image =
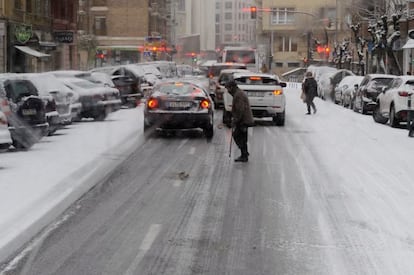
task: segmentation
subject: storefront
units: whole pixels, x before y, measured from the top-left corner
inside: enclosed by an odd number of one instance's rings
[[[54,63],[52,55],[56,48],[56,44],[54,42],[50,33],[44,30],[33,30],[31,25],[16,23],[9,23],[8,28],[8,50],[7,71],[10,72],[26,73],[33,72],[41,72],[48,71],[52,68],[52,64]]]

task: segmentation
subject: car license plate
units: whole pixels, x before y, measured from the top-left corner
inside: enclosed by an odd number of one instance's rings
[[[266,92],[262,92],[252,91],[251,92],[247,92],[247,95],[251,97],[264,97],[265,93]]]
[[[37,113],[36,109],[22,109],[22,114],[28,116],[32,115],[36,115]]]
[[[179,102],[168,102],[168,107],[173,108],[189,108],[191,106],[191,102],[183,102],[177,101]]]

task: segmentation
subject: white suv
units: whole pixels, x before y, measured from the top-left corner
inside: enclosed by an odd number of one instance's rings
[[[283,89],[286,85],[286,83],[280,81],[276,75],[248,72],[244,73],[234,73],[233,77],[239,88],[245,92],[248,96],[253,115],[255,117],[261,118],[266,117],[272,117],[274,124],[282,127],[285,123],[285,113],[286,101]],[[232,96],[225,89],[224,97],[223,123],[229,126],[231,122]]]

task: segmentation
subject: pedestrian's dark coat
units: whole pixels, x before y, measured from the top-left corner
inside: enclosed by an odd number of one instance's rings
[[[303,85],[303,90],[305,94],[307,99],[311,101],[313,98],[317,96],[317,84],[316,80],[312,77],[307,77]]]
[[[232,107],[232,113],[233,121],[234,125],[243,126],[248,126],[246,127],[252,126],[254,125],[254,121],[248,98],[246,94],[241,90],[238,88],[233,88],[236,89],[236,90],[233,96]]]

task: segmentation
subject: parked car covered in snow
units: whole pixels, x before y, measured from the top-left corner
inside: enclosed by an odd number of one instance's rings
[[[49,125],[49,135],[52,134],[57,130],[65,125],[70,124],[72,120],[71,111],[71,96],[70,89],[61,83],[54,75],[45,73],[29,73],[25,74],[17,74],[17,78],[30,80],[36,88],[40,96],[49,100],[46,106],[46,114]]]
[[[82,79],[73,77],[59,77],[58,79],[68,87],[73,91],[71,92],[78,94],[79,100],[81,104],[81,110],[79,114],[79,119],[84,118],[93,118],[96,120],[104,120],[108,114],[112,112],[120,109],[121,105],[120,95],[118,90],[114,88],[101,86],[87,80]]]
[[[362,114],[366,114],[369,112],[373,111],[376,105],[376,101],[377,97],[381,92],[384,87],[388,86],[395,77],[394,75],[382,74],[367,74],[361,82],[359,87],[356,92],[354,99],[353,110],[357,112],[361,112]]]
[[[7,116],[8,124],[11,135],[13,146],[19,149],[28,149],[48,133],[49,125],[46,116],[45,101],[40,97],[36,88],[29,80],[19,79],[13,79],[12,75],[8,74],[0,75],[0,98],[2,101],[2,110]],[[6,109],[10,108],[9,111],[4,111],[6,99],[8,103]]]
[[[414,94],[414,76],[401,76],[394,78],[388,86],[382,88],[382,90],[376,99],[376,104],[373,113],[373,118],[376,122],[384,124],[389,120],[390,125],[393,127],[398,127],[401,122],[407,122],[408,112],[408,101],[410,97]],[[414,101],[412,101],[412,106],[414,105]]]
[[[356,89],[358,88],[361,82],[364,77],[362,76],[357,76],[353,75],[355,76],[347,76],[342,79],[335,87],[334,102],[343,105],[344,107],[348,107],[352,108],[352,105]]]

